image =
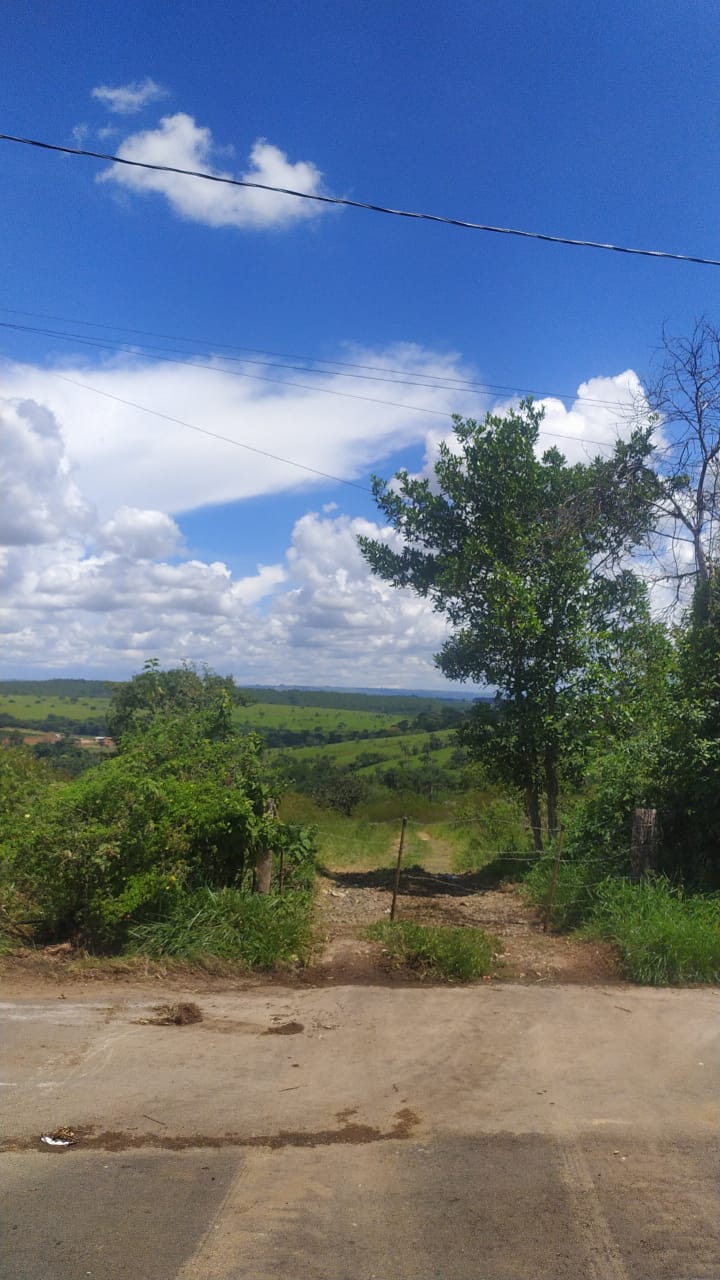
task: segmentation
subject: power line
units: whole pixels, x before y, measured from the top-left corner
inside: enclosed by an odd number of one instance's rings
[[[517,385],[497,384],[476,380],[416,372],[413,380],[407,378],[408,370],[400,370],[385,366],[366,365],[361,363],[288,353],[269,352],[262,349],[241,346],[208,339],[168,334],[116,325],[0,306],[0,312],[48,320],[146,337],[160,338],[169,341],[208,346],[216,350],[221,349],[270,356],[272,361],[250,361],[241,356],[242,362],[264,364],[291,369],[299,367],[274,363],[282,359],[298,360],[313,365],[327,365],[344,369],[359,370],[380,375],[393,374],[398,378],[367,377],[367,381],[390,381],[399,384],[453,390],[479,389],[484,392],[499,392],[532,396],[537,399],[550,398],[574,402],[578,400],[578,393],[563,393],[552,391],[542,391]],[[619,402],[593,397],[582,397],[583,404],[619,409]],[[306,372],[328,372],[327,370],[314,368]],[[221,355],[221,359],[229,361],[234,357]],[[338,376],[360,376],[355,374],[339,374]],[[418,383],[417,378],[426,380]]]
[[[393,208],[375,203],[357,201],[349,198],[312,193],[200,171],[130,159],[117,155],[58,145],[39,140],[0,133],[1,140],[68,155],[84,157],[137,168],[186,176],[241,188],[256,189],[328,205],[349,207],[392,216],[436,223],[477,231],[571,246],[597,249],[611,252],[720,267],[720,260],[685,254],[639,248],[478,223],[448,216]]]
[[[196,425],[138,403],[130,401],[113,393],[92,386],[53,370],[44,370],[51,376],[124,405],[155,416],[165,421],[175,424],[217,440],[243,449],[272,460],[280,462],[316,476],[355,488],[367,493],[374,492],[369,487],[259,448]],[[12,362],[10,357],[3,354],[2,358]]]
[[[100,339],[0,321],[0,328],[31,334],[36,336],[55,337],[65,341],[76,342],[86,346],[137,356],[147,360],[173,364],[241,378],[265,382],[284,387],[290,387],[333,396],[440,417],[446,420],[451,416],[450,411],[392,401],[331,388],[237,370],[231,370],[193,360],[179,359],[169,355],[156,354],[163,349],[157,349],[151,354],[135,344],[119,344]],[[614,442],[596,440],[555,431],[545,428],[538,428],[538,434],[575,443],[592,445],[599,448],[611,448]],[[450,387],[433,387],[424,383],[429,389],[442,390],[457,390]]]

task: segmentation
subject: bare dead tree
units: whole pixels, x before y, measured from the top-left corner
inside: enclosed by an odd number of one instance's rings
[[[658,371],[647,387],[647,403],[658,424],[660,440],[654,459],[662,482],[662,493],[656,507],[658,519],[657,535],[668,544],[662,559],[665,566],[664,577],[675,582],[678,594],[683,584],[693,580],[706,583],[716,554],[720,516],[720,331],[705,317],[697,320],[689,337],[673,337],[664,331]],[[683,544],[689,544],[688,561],[677,554]]]

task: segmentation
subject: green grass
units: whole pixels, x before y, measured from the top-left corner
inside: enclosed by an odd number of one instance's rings
[[[1,694],[0,699],[0,712],[12,715],[18,722],[33,721],[44,721],[50,714],[76,720],[102,719],[109,709],[110,701],[108,697],[83,697],[47,696],[13,695]]]
[[[371,752],[382,757],[383,762],[407,763],[417,765],[423,761],[422,748],[427,744],[429,735],[425,733],[399,734],[390,738],[374,738],[330,744],[320,747],[298,747],[292,749],[292,756],[305,761],[320,758],[340,767],[352,765],[362,754]],[[441,730],[436,735],[443,745],[431,754],[434,762],[438,763],[444,752],[449,760],[455,741],[455,730]],[[280,747],[267,752],[269,758],[280,752],[286,752],[291,749]],[[365,766],[369,770],[376,766]]]
[[[320,808],[308,795],[292,792],[283,797],[280,808],[280,817],[286,821],[317,828],[318,863],[330,869],[351,865],[369,867],[389,864],[393,857],[393,842],[399,833],[400,819],[392,823],[374,823],[366,816],[347,816],[333,810]]]
[[[310,731],[316,729],[322,733],[365,732],[372,734],[392,728],[400,718],[397,714],[328,708],[255,703],[234,708],[233,719],[237,725],[250,729],[284,729],[295,732]]]
[[[292,964],[305,961],[310,953],[312,938],[312,894],[306,893],[260,896],[230,888],[215,890],[204,888],[191,894],[178,896],[167,918],[136,926],[130,932],[129,953],[194,960],[209,956],[242,962],[248,969],[269,969],[281,964]]]
[[[467,982],[492,973],[496,965],[495,957],[499,942],[481,930],[450,926],[426,926],[406,921],[394,922],[380,922],[368,928],[368,937],[383,943],[393,964],[400,967],[413,969],[425,978],[454,982]]]
[[[686,895],[660,877],[637,884],[621,879],[608,879],[598,886],[592,918],[586,928],[586,933],[612,941],[618,951],[624,972],[633,981],[648,985],[720,982],[720,895]]]

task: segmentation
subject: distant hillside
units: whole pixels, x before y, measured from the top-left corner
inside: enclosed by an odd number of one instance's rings
[[[453,690],[439,692],[426,690],[360,689],[321,688],[296,686],[243,686],[240,691],[251,701],[271,705],[399,714],[414,717],[435,707],[440,703],[473,701],[477,695]],[[45,680],[0,680],[0,696],[9,697],[99,699],[110,698],[113,681],[61,678],[53,678]],[[487,700],[490,695],[480,695],[482,700]]]
[[[104,680],[96,680],[65,678],[54,678],[43,680],[0,680],[0,694],[11,696],[105,698],[110,696],[112,683]]]

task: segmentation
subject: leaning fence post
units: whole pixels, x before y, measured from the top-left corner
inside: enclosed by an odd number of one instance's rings
[[[551,881],[543,924],[543,931],[547,932],[549,927],[555,895],[560,861],[561,859],[564,834],[564,829],[561,827],[557,844],[557,849],[553,866]]]
[[[400,835],[395,874],[393,893],[390,914],[390,921],[394,921],[396,910],[396,904],[399,888],[401,867],[407,821],[407,817],[403,815]]]

